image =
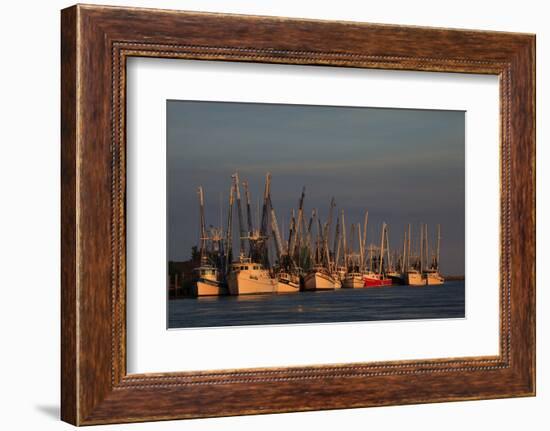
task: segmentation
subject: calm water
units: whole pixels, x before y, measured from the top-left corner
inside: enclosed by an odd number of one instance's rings
[[[340,289],[332,291],[303,292],[287,294],[251,295],[204,298],[182,298],[169,301],[169,328],[175,328],[280,324],[342,322],[408,319],[459,318],[465,317],[465,296],[464,281],[452,281],[440,286],[427,286],[419,288],[403,286],[363,289]]]

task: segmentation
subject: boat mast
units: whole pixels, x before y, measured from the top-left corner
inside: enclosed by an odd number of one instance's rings
[[[389,240],[389,229],[387,225],[386,224],[385,231],[386,246],[387,258],[387,270],[389,271],[393,271],[393,267],[392,264],[390,247]]]
[[[271,226],[275,242],[275,246],[277,251],[277,255],[279,260],[279,265],[283,264],[282,263],[282,257],[284,253],[283,251],[282,242],[278,226],[275,210],[269,201],[270,206],[271,216]]]
[[[334,263],[335,271],[338,267],[340,254],[340,245],[341,241],[340,236],[340,217],[337,217],[337,221],[335,230],[334,241],[333,249],[334,259]]]
[[[297,234],[298,228],[298,224],[296,223],[295,212],[293,208],[291,211],[291,220],[289,233],[288,244],[288,254],[291,256],[295,255],[294,254],[296,243]]]
[[[361,226],[358,222],[357,227],[359,248],[359,252],[360,260],[358,267],[358,271],[361,272],[363,271],[364,253],[361,230]]]
[[[383,264],[384,246],[385,228],[386,224],[384,223],[382,224],[381,241],[380,253],[379,269],[379,275],[383,274],[382,273]]]
[[[245,191],[246,204],[247,216],[247,225],[248,229],[249,247],[251,251],[253,247],[253,242],[252,238],[253,232],[253,226],[251,209],[250,196],[249,190],[248,183],[247,181],[243,181],[242,184]]]
[[[411,242],[411,225],[409,222],[408,226],[407,245],[408,247],[406,259],[406,266],[407,272],[410,268],[410,262]]]
[[[420,226],[420,271],[422,274],[423,270],[423,252],[424,248],[423,244],[423,238],[424,231],[422,223]]]
[[[429,225],[425,224],[425,258],[426,262],[425,263],[426,269],[429,269],[430,267],[429,256],[429,249],[428,230],[428,226]]]
[[[240,258],[242,259],[245,255],[245,240],[247,237],[244,225],[243,213],[242,210],[240,189],[238,172],[233,175],[233,180],[234,182],[237,202],[238,216],[239,226],[240,236],[239,234],[240,240]]]
[[[321,221],[319,217],[317,217],[317,230],[316,251],[316,263],[321,265],[322,257],[321,243],[322,239],[322,226]]]
[[[437,271],[439,271],[440,253],[440,243],[441,235],[440,228],[440,224],[438,224],[437,227],[437,243],[436,262],[436,267]]]
[[[198,189],[199,202],[200,212],[200,262],[201,266],[206,263],[206,245],[207,237],[205,223],[204,200],[204,195],[202,186],[199,186]]]
[[[328,238],[330,227],[328,222],[327,222],[324,227],[323,240],[323,247],[324,255],[326,262],[326,267],[329,272],[331,272],[332,271],[331,266],[330,251],[329,244],[329,236]]]
[[[401,261],[401,273],[403,273],[405,272],[405,268],[406,262],[405,264],[406,254],[407,235],[407,231],[405,228],[404,232],[403,251],[403,253]]]
[[[367,244],[367,237],[368,217],[368,211],[365,212],[364,223],[363,232],[362,245],[363,255],[361,265],[361,271],[365,271],[364,270],[366,264],[367,252],[366,248]]]
[[[336,198],[332,197],[330,202],[328,219],[326,225],[325,229],[326,231],[324,235],[324,240],[326,252],[327,268],[329,272],[332,271],[331,267],[332,263],[330,253],[330,249],[329,244],[333,219],[333,211],[336,206],[335,199]]]
[[[313,222],[316,216],[316,210],[314,209],[313,208],[311,216],[309,220],[306,238],[307,245],[310,257],[310,264],[314,264],[314,258],[313,247],[311,243],[312,239],[311,235]]]
[[[349,248],[349,252],[350,268],[351,268],[350,272],[354,272],[355,269],[354,266],[356,258],[356,254],[354,253],[355,227],[356,225],[352,223],[350,227],[350,235]]]
[[[336,206],[335,199],[336,198],[332,197],[330,202],[329,211],[326,229],[326,239],[327,243],[328,243],[330,236],[331,229],[333,220],[333,211]]]
[[[259,236],[260,229],[261,231],[260,225],[261,227],[260,216],[260,200],[258,196],[256,204],[256,222],[257,230],[256,232]]]
[[[288,254],[291,255],[292,251],[292,244],[294,236],[295,226],[295,213],[293,208],[291,211],[291,215],[289,227],[289,231],[287,245]]]
[[[234,200],[234,183],[230,186],[229,200],[228,217],[227,221],[226,244],[225,269],[228,273],[231,258],[232,250],[232,216]]]
[[[269,209],[268,207],[271,201],[270,198],[271,174],[268,172],[265,179],[264,193],[264,197],[262,211],[262,216],[260,230],[260,234],[264,239],[268,236],[269,220],[268,221],[269,215]]]
[[[299,256],[298,254],[299,260],[298,258],[300,268],[303,268],[305,262],[304,261],[305,256],[304,255],[304,247],[309,247],[309,242],[305,243],[303,238],[305,238],[307,242],[307,232],[305,236],[304,233],[305,229],[306,231],[306,224],[305,219],[304,212],[302,212],[301,219],[301,226],[302,226],[300,235],[299,240]]]
[[[269,236],[269,210],[271,202],[270,195],[271,175],[268,171],[266,174],[264,190],[264,197],[263,201],[261,222],[258,220],[259,230],[257,252],[257,257],[262,264],[266,267],[269,266],[268,248],[267,243]],[[258,201],[258,217],[259,219],[259,199]]]
[[[373,245],[372,243],[368,248],[369,258],[369,272],[373,273],[373,254],[374,250]]]
[[[315,210],[312,210],[311,213],[307,227],[306,236],[306,243],[309,254],[310,265],[313,264],[313,247],[311,244],[311,228],[313,225],[313,217],[315,217]]]
[[[342,237],[343,247],[344,257],[343,255],[344,261],[344,266],[347,272],[348,264],[348,256],[347,243],[346,232],[345,217],[343,208],[341,212],[342,226]]]
[[[219,217],[220,215],[219,221],[219,225],[221,231],[223,228],[223,194],[221,191],[219,194]]]
[[[221,191],[219,194],[219,224],[217,237],[218,249],[218,256],[217,263],[220,270],[223,268],[224,260],[223,262],[224,256],[224,242],[223,219],[223,194]]]
[[[289,256],[295,256],[296,252],[296,248],[299,243],[301,244],[301,240],[299,240],[301,233],[301,227],[303,216],[303,207],[305,196],[305,185],[302,189],[301,196],[299,202],[296,227],[294,234],[294,237],[291,245],[291,249],[289,249]],[[300,252],[299,247],[297,252]]]

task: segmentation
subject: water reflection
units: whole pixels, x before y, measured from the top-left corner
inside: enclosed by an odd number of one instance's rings
[[[184,298],[169,301],[169,327],[173,328],[278,324],[346,322],[361,321],[438,318],[464,318],[465,312],[464,281],[453,281],[441,286],[428,286],[420,288],[413,288],[406,286],[395,286],[384,288],[360,289],[340,289],[332,291],[304,292],[285,294],[266,294],[218,297]]]

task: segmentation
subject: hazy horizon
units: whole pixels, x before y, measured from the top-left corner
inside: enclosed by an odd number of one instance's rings
[[[202,184],[205,194],[206,225],[220,226],[220,198],[223,224],[225,230],[231,174],[238,170],[241,181],[249,181],[255,225],[258,198],[262,198],[266,171],[272,174],[272,200],[283,235],[287,235],[291,208],[297,209],[302,187],[306,186],[305,215],[306,223],[314,207],[325,222],[330,201],[333,196],[337,205],[334,217],[344,208],[348,233],[352,223],[362,223],[365,209],[369,211],[368,242],[379,243],[381,222],[390,224],[389,236],[392,249],[402,249],[403,231],[409,222],[413,227],[413,241],[418,241],[420,222],[429,224],[430,246],[434,245],[436,224],[441,224],[441,270],[443,274],[464,275],[465,258],[465,115],[462,111],[398,109],[217,102],[178,101],[168,100],[167,105],[167,215],[168,260],[181,261],[190,259],[191,247],[197,245],[199,233],[199,214],[197,187]],[[235,206],[233,231],[237,232],[237,215]]]

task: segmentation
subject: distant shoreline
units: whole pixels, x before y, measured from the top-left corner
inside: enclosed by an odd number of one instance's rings
[[[446,281],[463,281],[465,280],[465,276],[463,275],[445,275],[443,276]]]

